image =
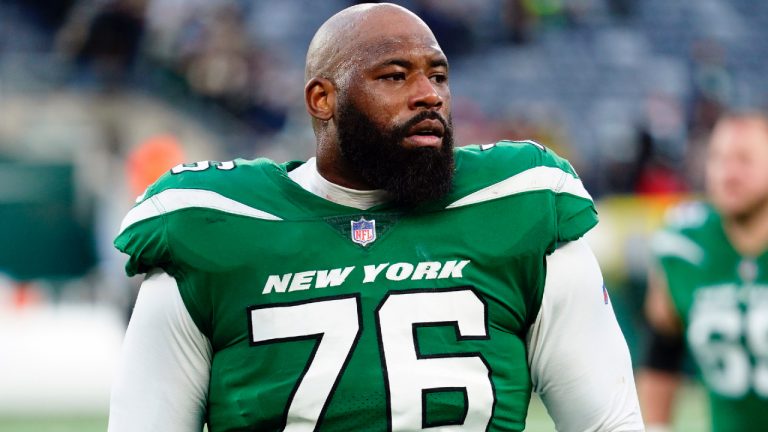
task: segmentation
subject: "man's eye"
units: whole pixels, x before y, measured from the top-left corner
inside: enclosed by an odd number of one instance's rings
[[[437,83],[443,83],[447,82],[448,78],[447,75],[443,74],[436,74],[431,77],[432,80]]]
[[[384,75],[379,78],[379,79],[389,81],[400,81],[405,79],[405,74],[400,72],[396,73],[393,73]]]

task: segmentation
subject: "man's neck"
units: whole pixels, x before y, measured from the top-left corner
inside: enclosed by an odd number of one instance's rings
[[[747,256],[757,256],[768,250],[768,201],[765,204],[746,215],[739,217],[724,217],[723,224],[726,233],[734,248],[741,254]]]
[[[329,144],[318,147],[315,165],[316,170],[322,178],[330,182],[335,185],[354,190],[375,190],[358,175],[348,166],[347,162],[343,159],[338,151],[320,150],[323,148],[328,148]]]
[[[288,173],[289,177],[307,191],[335,203],[364,210],[387,201],[389,196],[384,190],[357,190],[345,187],[332,182],[322,176],[318,171],[315,158],[311,158],[307,162]]]

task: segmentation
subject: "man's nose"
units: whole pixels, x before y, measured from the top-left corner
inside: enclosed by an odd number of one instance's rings
[[[409,100],[409,108],[413,110],[420,108],[432,109],[439,108],[443,105],[443,98],[435,87],[433,82],[426,75],[419,75],[415,80],[413,92]]]

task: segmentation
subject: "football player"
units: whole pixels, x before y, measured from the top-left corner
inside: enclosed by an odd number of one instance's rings
[[[680,382],[680,368],[685,342],[701,374],[709,397],[712,427],[715,432],[765,431],[768,424],[768,121],[765,116],[753,112],[727,115],[718,122],[710,139],[706,168],[706,185],[708,201],[682,204],[670,211],[667,226],[654,237],[653,248],[658,264],[651,272],[646,304],[648,320],[654,330],[647,361],[638,378],[640,396],[649,430],[669,431],[675,392]]]
[[[627,347],[608,300],[596,260],[581,237],[598,222],[592,200],[568,162],[533,142],[507,142],[454,149],[448,62],[429,28],[413,13],[393,4],[362,4],[345,9],[327,20],[315,34],[307,53],[305,99],[317,141],[317,156],[305,162],[276,163],[265,159],[180,165],[151,186],[125,218],[115,245],[129,255],[128,274],[147,273],[125,338],[122,365],[112,391],[109,431],[199,431],[206,422],[210,431],[409,431],[425,429],[447,431],[523,431],[532,390],[539,392],[560,431],[635,431],[643,429]]]

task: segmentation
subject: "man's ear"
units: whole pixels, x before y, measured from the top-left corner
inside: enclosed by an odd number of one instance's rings
[[[325,78],[315,77],[308,82],[305,87],[305,102],[308,113],[313,117],[322,121],[327,121],[332,118],[335,106],[335,88],[331,81]]]

